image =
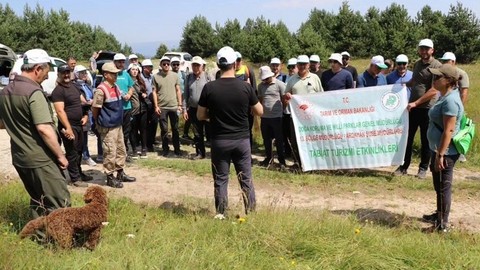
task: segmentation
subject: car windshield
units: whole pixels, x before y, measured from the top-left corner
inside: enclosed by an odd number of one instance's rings
[[[167,54],[163,55],[171,59],[172,57],[176,57],[181,58],[181,55],[179,54]]]
[[[96,61],[105,60],[113,60],[115,53],[113,52],[101,52],[96,59]]]

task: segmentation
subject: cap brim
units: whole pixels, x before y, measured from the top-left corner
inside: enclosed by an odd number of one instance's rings
[[[441,76],[445,75],[437,68],[428,68],[429,72],[433,74],[433,75],[437,75]]]
[[[389,67],[385,64],[376,64],[379,68],[383,69],[387,69]]]

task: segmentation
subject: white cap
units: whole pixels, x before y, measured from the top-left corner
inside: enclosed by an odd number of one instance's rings
[[[114,61],[121,60],[126,60],[126,59],[125,55],[121,53],[118,53],[114,55],[114,59],[113,59]]]
[[[153,64],[151,60],[152,59],[146,59],[144,60],[143,60],[141,64],[143,65],[141,66],[153,66]]]
[[[235,52],[237,58],[242,58],[242,56],[240,52],[236,51]]]
[[[309,63],[309,59],[307,55],[299,55],[297,58],[297,64],[304,63]]]
[[[87,68],[85,66],[81,65],[76,65],[74,69],[75,74],[76,73],[87,70]]]
[[[136,64],[132,64],[134,63],[130,64],[129,65],[127,69],[128,70],[132,69],[133,68],[137,68],[139,71],[140,73],[142,70],[142,69],[140,65]]]
[[[421,46],[426,47],[433,48],[433,41],[430,39],[422,39],[419,43],[418,47],[423,47]]]
[[[130,54],[128,58],[131,59],[138,59],[138,56],[134,54]]]
[[[315,62],[319,63],[320,61],[320,57],[317,55],[311,55],[309,59],[310,62]]]
[[[264,66],[260,67],[260,79],[263,80],[268,79],[266,78],[273,77],[275,75],[271,70],[269,66]]]
[[[329,58],[328,60],[332,60],[336,61],[341,64],[342,64],[342,55],[338,53],[332,53]]]
[[[56,66],[54,61],[49,56],[45,50],[39,49],[31,49],[24,53],[23,58],[23,63],[26,64],[39,64],[48,63],[53,66]]]
[[[217,63],[219,64],[223,64],[227,65],[228,64],[234,64],[237,58],[237,54],[231,47],[227,46],[226,46],[222,48],[217,52]]]
[[[192,59],[192,64],[196,64],[203,65],[205,64],[205,61],[199,56],[194,56]]]
[[[404,54],[401,54],[397,56],[395,62],[398,63],[408,63],[409,61],[408,57]]]
[[[279,58],[275,57],[271,59],[270,64],[281,64],[281,60]]]
[[[341,54],[342,56],[346,56],[350,57],[350,55],[347,51],[343,51]]]
[[[290,58],[287,63],[287,66],[296,65],[297,63],[297,59],[295,58]]]
[[[180,59],[177,57],[172,57],[170,60],[170,62],[173,62],[171,63],[176,62],[180,62]]]
[[[166,56],[164,56],[160,59],[160,64],[162,61],[166,61],[170,62],[170,58]]]
[[[380,55],[378,55],[373,57],[372,56],[371,63],[371,64],[375,64],[376,65],[380,68],[383,69],[387,69],[388,67],[384,62],[384,57]]]
[[[439,59],[442,60],[451,60],[456,61],[456,57],[454,53],[450,52],[446,52],[442,57],[442,58]]]

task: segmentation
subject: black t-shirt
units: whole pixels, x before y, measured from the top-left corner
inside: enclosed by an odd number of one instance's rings
[[[354,82],[358,82],[358,73],[355,67],[348,65],[350,66],[344,67],[343,68],[347,70],[352,74],[353,80]]]
[[[200,96],[199,105],[208,109],[211,125],[211,138],[216,139],[236,139],[249,138],[249,126],[248,119],[251,109],[250,107],[258,103],[258,99],[251,85],[236,78],[222,78],[208,83],[204,87]]]
[[[64,109],[71,126],[72,125],[81,125],[81,121],[83,114],[80,97],[81,93],[79,89],[72,83],[64,84],[59,83],[52,92],[51,97],[52,102],[64,102]],[[60,130],[63,126],[60,121],[58,121],[59,128]]]

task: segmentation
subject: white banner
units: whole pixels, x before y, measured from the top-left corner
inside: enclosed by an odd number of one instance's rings
[[[408,104],[406,88],[400,85],[383,86],[333,91],[315,94],[301,95],[294,95],[289,104],[294,125],[303,171],[366,168],[399,165],[403,163],[408,134],[408,112],[406,108]]]

